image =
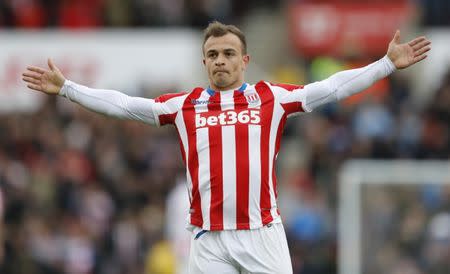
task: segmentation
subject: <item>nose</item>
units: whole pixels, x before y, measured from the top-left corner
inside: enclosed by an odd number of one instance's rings
[[[215,61],[215,65],[217,66],[221,66],[225,65],[224,56],[223,58],[222,54],[219,54],[219,55]]]

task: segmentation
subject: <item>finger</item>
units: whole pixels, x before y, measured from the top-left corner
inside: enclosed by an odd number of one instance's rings
[[[27,87],[33,90],[39,91],[43,91],[42,90],[39,85],[32,84],[28,84]]]
[[[48,59],[48,64],[49,68],[53,71],[57,68],[56,67],[53,62],[49,57]]]
[[[41,81],[34,78],[28,77],[24,77],[22,78],[23,80],[24,81],[28,83],[39,85],[41,84]]]
[[[425,59],[426,57],[427,59],[427,55],[425,54],[414,58],[413,61],[413,63],[416,63],[421,61]]]
[[[40,79],[41,78],[41,74],[40,74],[33,72],[25,72],[21,75],[23,76],[30,77],[37,79]]]
[[[45,73],[46,71],[43,69],[38,67],[32,66],[28,66],[27,69],[34,72],[41,74]]]
[[[417,57],[427,52],[432,48],[428,46],[423,48],[422,48],[414,52],[414,57]]]
[[[413,46],[422,41],[426,39],[426,37],[424,36],[420,36],[422,37],[418,37],[414,39],[409,42],[408,41],[408,45]]]
[[[428,40],[424,40],[418,43],[413,46],[412,45],[413,50],[417,50],[422,48],[431,44],[432,43]]]
[[[397,30],[394,35],[393,40],[396,44],[400,43],[400,32],[401,31]]]

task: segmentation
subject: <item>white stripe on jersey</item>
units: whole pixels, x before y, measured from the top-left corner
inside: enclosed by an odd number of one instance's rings
[[[222,111],[227,110],[235,109],[234,108],[234,101],[233,97],[234,93],[233,91],[231,92],[223,92],[219,95],[221,95],[221,107]]]
[[[261,181],[261,158],[260,151],[261,129],[261,125],[250,125],[248,134],[249,136],[249,166],[251,167],[249,171],[249,209],[250,225],[250,229],[261,227],[262,222],[261,218],[260,203]]]
[[[203,90],[200,96],[197,100],[199,102],[203,102],[201,103],[194,104],[195,110],[196,113],[200,113],[207,112],[208,110],[208,104],[205,102],[209,101],[210,94],[206,91],[208,90]]]
[[[223,219],[224,229],[236,229],[236,207],[237,203],[236,198],[236,155],[235,130],[235,126],[223,126],[222,129],[223,167],[223,211],[227,213],[223,215]]]
[[[275,100],[272,121],[270,129],[271,129],[269,143],[270,143],[269,150],[269,183],[270,189],[271,207],[272,205],[271,211],[271,215],[275,220],[278,215],[276,204],[276,199],[275,192],[276,190],[272,187],[274,186],[273,177],[273,172],[275,172],[274,161],[274,157],[276,146],[276,141],[278,130],[284,111],[280,104],[278,102],[276,97],[273,99]]]
[[[188,140],[187,136],[186,125],[185,125],[182,113],[181,112],[177,114],[175,121],[179,135],[180,138],[180,142],[182,143],[182,148],[184,151],[180,152],[185,155],[185,163],[186,167],[189,161],[188,148]],[[189,200],[191,203],[192,199],[192,181],[191,176],[189,170],[189,168],[186,168],[187,186],[187,188],[189,196]]]
[[[203,228],[208,230],[210,227],[210,212],[211,196],[210,173],[210,162],[209,139],[209,131],[207,127],[197,129],[196,140],[197,145],[198,161],[199,164],[198,169],[198,182],[199,194],[201,198],[201,208],[203,220]],[[198,103],[194,105],[195,113],[201,113],[208,112],[208,103]],[[210,96],[207,91],[208,90],[203,90],[200,96],[197,100],[200,102],[208,101]]]
[[[210,173],[210,164],[209,137],[209,131],[207,127],[197,129],[197,145],[198,159],[199,165],[198,172],[199,190],[201,198],[201,208],[203,219],[203,228],[209,231],[210,225],[210,214],[211,196]]]
[[[236,196],[236,158],[235,127],[234,125],[232,126],[222,126],[222,143],[223,175],[223,212],[227,214],[223,214],[223,229],[236,229],[236,203],[237,205]],[[229,92],[225,92],[221,93],[221,109],[222,111],[234,109],[233,91]]]

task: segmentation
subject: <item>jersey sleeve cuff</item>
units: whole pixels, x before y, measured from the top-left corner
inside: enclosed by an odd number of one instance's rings
[[[159,116],[156,112],[155,108],[157,107],[154,105],[152,108],[152,112],[154,117],[155,125],[156,127],[160,127],[161,125],[160,126]],[[158,103],[154,101],[156,100],[150,99],[153,101],[153,104],[156,104]]]
[[[305,113],[311,113],[313,110],[309,105],[305,103],[306,104],[302,104],[302,107]]]
[[[385,64],[386,64],[388,72],[388,75],[392,73],[397,70],[397,69],[395,65],[390,58],[386,55],[382,58],[382,59]]]
[[[69,88],[72,83],[73,82],[69,80],[67,79],[66,79],[58,94],[58,95],[62,96],[66,96],[67,93]]]

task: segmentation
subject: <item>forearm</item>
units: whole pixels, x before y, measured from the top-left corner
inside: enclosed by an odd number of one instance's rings
[[[86,108],[95,112],[118,118],[137,120],[151,124],[155,124],[154,115],[152,111],[152,105],[154,100],[136,97],[131,97],[118,91],[99,89],[95,89],[80,85],[68,80],[66,80],[58,95],[63,96],[74,102],[75,102]]]
[[[367,66],[361,68],[342,71],[337,73],[322,81],[305,86],[306,97],[305,100],[305,108],[310,111],[321,105],[334,101],[341,100],[366,89],[372,85],[377,81],[387,76],[396,70],[394,65],[386,55],[385,57]]]

